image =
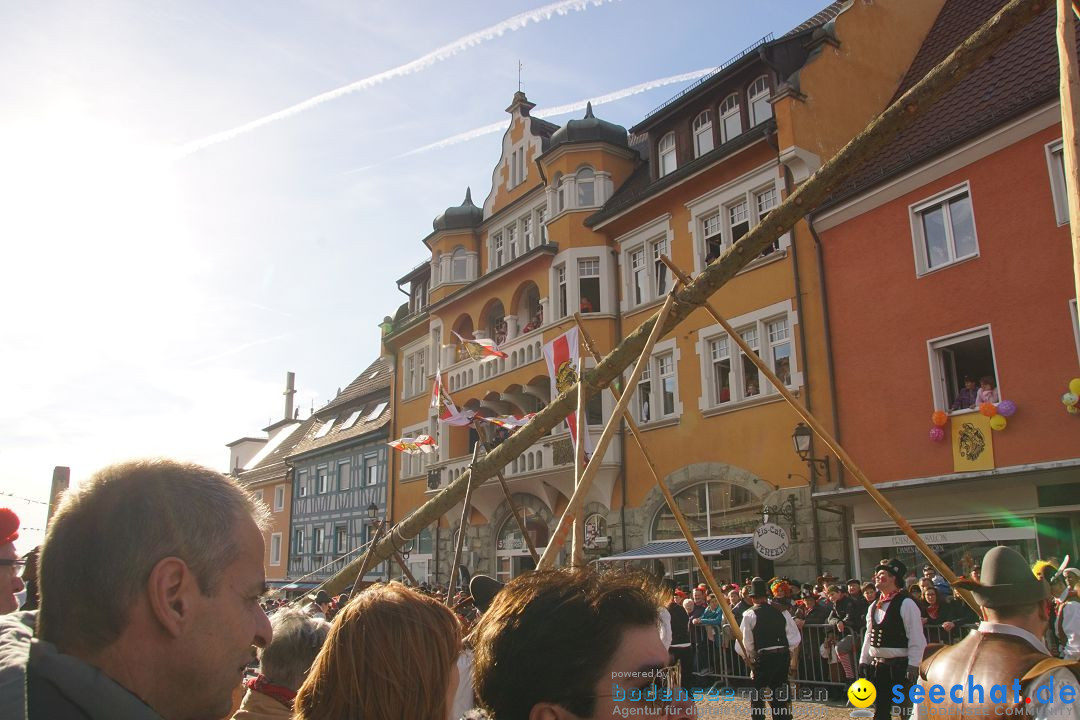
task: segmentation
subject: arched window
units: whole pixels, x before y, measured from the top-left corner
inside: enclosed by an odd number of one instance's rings
[[[526,570],[532,570],[534,566],[528,547],[514,517],[508,516],[503,523],[497,535],[496,552],[497,563],[496,570],[496,579],[506,581]],[[540,553],[547,546],[549,537],[548,526],[537,512],[526,506],[520,506],[525,527],[534,546]]]
[[[464,248],[459,246],[453,251],[451,261],[451,281],[463,281],[467,279],[467,258]]]
[[[740,486],[721,481],[709,481],[685,489],[675,494],[675,500],[695,537],[710,537],[751,532],[761,522],[760,505],[748,490]],[[682,533],[670,510],[664,505],[657,513],[652,522],[652,540],[681,539]]]
[[[555,212],[558,213],[563,211],[566,206],[566,187],[561,173],[556,173],[553,179],[553,183],[556,189],[556,201]]]
[[[739,97],[738,93],[733,93],[724,99],[720,106],[721,124],[721,143],[728,142],[742,133],[742,127]]]
[[[594,550],[602,547],[606,547],[608,543],[606,520],[602,514],[594,513],[585,520],[584,527],[584,536],[583,547],[587,550]]]
[[[661,177],[675,170],[677,166],[676,157],[675,136],[674,132],[668,132],[659,142],[658,148],[659,162],[659,176]]]
[[[584,167],[577,171],[576,177],[577,199],[577,207],[581,208],[586,207],[591,207],[595,205],[595,189],[594,184],[595,174],[592,168]]]
[[[772,107],[770,101],[770,95],[768,77],[763,75],[757,78],[753,83],[748,91],[750,110],[751,125],[754,126],[772,117]]]
[[[695,153],[695,157],[699,157],[704,154],[712,150],[714,146],[711,113],[709,110],[705,110],[696,117],[693,122],[693,129]]]

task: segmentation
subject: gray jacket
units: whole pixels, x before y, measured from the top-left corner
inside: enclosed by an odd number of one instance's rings
[[[0,615],[0,717],[7,720],[161,720],[160,716],[137,697],[94,667],[74,657],[59,653],[52,643],[33,637],[36,611]]]

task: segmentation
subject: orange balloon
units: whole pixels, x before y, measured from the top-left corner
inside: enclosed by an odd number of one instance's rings
[[[997,410],[996,406],[992,403],[988,402],[984,402],[979,406],[979,410],[981,414],[987,417],[993,417],[997,414]]]
[[[937,410],[932,415],[932,421],[934,425],[939,426],[943,426],[947,423],[948,415],[943,411]]]

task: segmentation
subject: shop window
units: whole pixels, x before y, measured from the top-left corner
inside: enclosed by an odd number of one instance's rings
[[[760,506],[748,490],[740,486],[720,481],[699,484],[675,493],[674,498],[695,537],[713,537],[752,531],[761,521]],[[651,530],[653,540],[682,539],[683,535],[670,509],[664,504],[654,517]]]

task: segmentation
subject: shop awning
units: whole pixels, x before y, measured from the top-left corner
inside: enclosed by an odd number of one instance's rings
[[[657,559],[692,556],[688,543],[684,540],[666,540],[662,541],[653,541],[641,547],[598,559],[602,561],[639,560]],[[753,536],[748,534],[703,538],[697,539],[697,543],[703,555],[716,555],[728,550],[753,544]]]

